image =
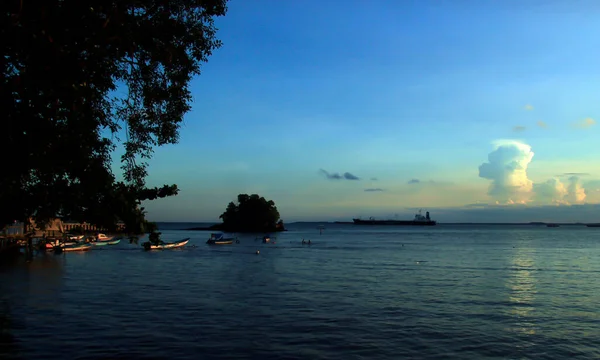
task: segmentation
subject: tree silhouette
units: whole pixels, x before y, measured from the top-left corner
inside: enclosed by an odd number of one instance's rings
[[[129,228],[139,227],[144,218],[144,210],[140,208],[141,201],[178,194],[176,185],[146,188],[147,162],[156,146],[178,143],[180,122],[190,107],[191,96],[188,85],[192,77],[200,73],[200,66],[221,43],[217,39],[213,18],[226,14],[226,0],[90,0],[86,1],[34,0],[27,1],[8,0],[0,2],[0,47],[2,54],[0,58],[0,103],[2,111],[3,136],[0,140],[0,152],[5,156],[0,183],[0,225],[33,216],[38,224],[58,215],[108,226],[118,219],[125,221]],[[117,181],[111,169],[112,156],[117,144],[123,144],[124,152],[121,158],[124,181]]]
[[[256,194],[249,195],[245,194],[239,194],[237,198],[237,205],[234,201],[229,203],[224,213],[218,217],[224,222],[218,227],[226,231],[245,232],[267,232],[283,230],[283,223],[280,219],[280,215],[274,202]]]

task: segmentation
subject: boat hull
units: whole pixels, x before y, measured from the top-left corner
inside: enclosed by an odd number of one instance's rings
[[[208,241],[207,239],[207,244],[212,245],[226,245],[233,244],[233,239],[218,240],[214,240],[210,239]]]
[[[143,246],[147,249],[152,250],[159,250],[168,249],[179,248],[184,246],[189,242],[189,238],[185,239],[177,242],[160,244],[158,245],[154,245],[149,243],[145,243]]]
[[[434,226],[438,223],[433,220],[422,221],[404,220],[369,220],[353,219],[354,225],[377,225],[400,226]]]
[[[97,241],[91,243],[96,246],[114,245],[118,244],[120,241],[120,239],[115,239],[117,240],[109,240]]]
[[[82,244],[80,245],[65,246],[60,249],[64,252],[86,251],[90,250],[92,246],[89,244]]]

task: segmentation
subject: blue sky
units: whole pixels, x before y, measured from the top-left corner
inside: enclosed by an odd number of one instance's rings
[[[519,1],[397,1],[231,0],[227,16],[217,20],[222,47],[213,54],[191,86],[194,98],[193,109],[186,117],[179,144],[158,149],[150,167],[149,185],[178,183],[181,195],[144,204],[152,221],[216,221],[226,205],[240,193],[257,193],[275,201],[284,221],[348,219],[357,216],[412,216],[415,208],[429,209],[438,221],[488,221],[492,213],[500,221],[558,221],[566,217],[600,222],[591,210],[600,201],[599,128],[594,121],[599,118],[600,68],[600,9],[595,2]],[[361,180],[329,180],[320,169],[332,174],[349,172]],[[490,163],[483,175],[480,165]],[[528,151],[535,154],[526,162]]]

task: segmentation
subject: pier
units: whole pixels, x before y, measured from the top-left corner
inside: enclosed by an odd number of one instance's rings
[[[108,232],[106,228],[85,222],[81,223],[78,222],[64,221],[60,219],[54,219],[43,227],[39,227],[31,218],[28,223],[14,223],[3,227],[0,231],[0,257],[9,256],[18,256],[23,248],[27,258],[33,257],[33,251],[45,245],[46,241],[55,241],[62,238],[66,234],[72,231],[82,233]],[[124,231],[125,227],[124,223],[121,222],[117,224],[117,231]]]

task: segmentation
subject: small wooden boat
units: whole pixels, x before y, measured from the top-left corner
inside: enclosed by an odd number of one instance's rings
[[[98,233],[96,237],[96,241],[99,242],[111,241],[114,237],[115,236],[106,236],[106,235],[102,233]]]
[[[79,251],[87,251],[91,249],[92,245],[88,243],[81,243],[83,244],[67,245],[59,247],[62,251],[66,252]]]
[[[238,243],[240,241],[238,240],[237,240],[233,237],[225,237],[225,235],[221,233],[212,233],[210,237],[207,241],[206,243],[212,245],[222,245],[233,244],[233,243],[235,239]]]
[[[147,250],[168,249],[179,248],[184,246],[188,243],[190,238],[185,238],[185,239],[175,242],[166,243],[161,241],[157,244],[153,244],[149,242],[145,242],[145,243],[141,245]]]
[[[90,243],[94,245],[97,246],[114,245],[118,244],[120,241],[120,239],[116,239],[114,240],[98,241],[94,241]]]

